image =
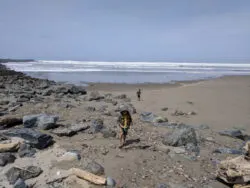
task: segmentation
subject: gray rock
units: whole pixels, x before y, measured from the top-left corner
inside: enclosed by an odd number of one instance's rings
[[[116,96],[113,98],[120,99],[126,99],[127,98],[126,94],[121,94]]]
[[[7,114],[6,112],[0,112],[0,116],[3,116]]]
[[[68,89],[68,91],[69,93],[74,95],[77,94],[83,95],[87,94],[87,93],[84,87],[80,86],[70,85]]]
[[[233,154],[240,155],[244,154],[244,152],[240,150],[228,148],[218,148],[213,151],[215,153],[229,154]]]
[[[1,100],[0,103],[0,105],[8,105],[9,103],[9,101],[5,100]]]
[[[82,124],[76,124],[72,126],[70,125],[69,125],[66,127],[60,127],[51,131],[51,133],[52,133],[58,136],[63,137],[61,136],[66,136],[70,137],[76,134],[81,131],[83,131],[89,128],[89,126]]]
[[[112,98],[113,94],[112,96],[112,93],[111,93],[104,94],[104,97],[107,98]]]
[[[125,103],[127,104],[122,104],[118,105],[118,107],[114,110],[117,112],[123,111],[124,110],[128,110],[131,114],[135,114],[136,113],[136,109],[135,108],[132,104],[128,103],[129,104]]]
[[[54,90],[50,88],[48,89],[47,89],[41,94],[44,96],[51,96],[54,92]]]
[[[207,125],[202,124],[202,126],[201,124],[198,128],[203,130],[211,128]]]
[[[103,105],[97,110],[100,112],[105,112],[107,110],[108,106],[109,105]]]
[[[157,184],[156,188],[170,188],[167,184],[159,183],[161,184]]]
[[[24,180],[20,178],[19,178],[14,185],[13,188],[28,188],[28,186],[26,185]]]
[[[59,93],[66,94],[68,93],[68,88],[67,88],[64,86],[57,86],[53,88],[53,89],[56,94],[61,94]]]
[[[0,141],[4,141],[9,139],[5,136],[1,134],[0,135]]]
[[[116,131],[115,131],[111,129],[107,129],[109,128],[101,130],[102,133],[104,138],[116,137],[117,134]]]
[[[96,110],[95,107],[87,106],[89,107],[85,107],[85,110],[89,112],[94,112]]]
[[[169,126],[169,124],[163,124],[168,122],[168,119],[164,117],[158,116],[154,114],[151,112],[144,112],[140,114],[140,117],[141,121],[145,122],[149,122],[154,124],[156,126]]]
[[[186,113],[189,115],[197,115],[197,113],[193,111]]]
[[[250,136],[244,133],[243,131],[235,129],[236,130],[232,130],[220,131],[219,134],[224,136],[228,136],[233,138],[237,138],[245,141],[250,140]]]
[[[76,132],[78,132],[85,131],[85,130],[90,128],[90,126],[83,124],[76,124],[72,126],[71,125],[70,129]]]
[[[9,153],[0,153],[0,166],[5,166],[6,164],[13,163],[14,162],[16,158],[13,154]]]
[[[89,163],[88,163],[86,167],[86,169],[87,171],[96,175],[103,175],[104,173],[104,169],[101,165],[94,161],[93,161]]]
[[[200,151],[200,148],[196,145],[195,145],[192,143],[188,143],[187,145],[186,143],[185,149],[190,152],[193,152],[197,155],[199,155]]]
[[[194,128],[189,128],[185,127],[187,128],[177,129],[173,129],[175,130],[171,133],[166,135],[163,140],[163,144],[173,146],[186,146],[188,144],[194,144],[192,145],[197,146],[198,142],[197,136],[195,131]]]
[[[123,101],[126,102],[131,102],[131,99],[129,98],[124,98]]]
[[[27,102],[31,99],[29,98],[23,97],[19,97],[17,100],[17,102]]]
[[[102,112],[102,115],[108,116],[112,116],[112,113],[111,112],[107,110],[107,111]]]
[[[170,114],[173,116],[184,116],[188,115],[188,114],[179,110],[176,110],[172,113]]]
[[[70,151],[69,151],[65,153],[61,156],[59,160],[62,161],[77,161],[81,160],[81,157],[80,152],[76,151],[72,151],[74,150]]]
[[[140,121],[153,123],[155,118],[159,117],[157,116],[151,112],[143,112],[140,114],[140,119],[142,120]]]
[[[28,144],[22,143],[20,146],[18,153],[19,157],[33,157],[36,152],[37,151]]]
[[[160,110],[164,111],[167,111],[168,109],[168,107],[165,107]]]
[[[111,103],[115,106],[119,103],[118,102],[114,100],[113,99]]]
[[[29,142],[29,144],[33,147],[37,148],[38,149],[42,149],[46,148],[52,144],[53,144],[53,137],[49,136],[51,135],[44,134],[36,130],[28,128],[15,128],[17,129],[12,129],[5,132],[3,134],[7,136],[19,137],[24,139]]]
[[[65,103],[61,103],[57,105],[59,106],[57,107],[64,108],[73,108],[76,107],[70,104]]]
[[[41,168],[40,167],[32,166],[27,166],[29,167],[21,168],[15,167],[11,167],[5,174],[7,178],[10,183],[11,184],[15,184],[19,178],[25,180],[37,177],[38,176],[43,172]]]
[[[106,185],[110,187],[111,188],[116,186],[116,184],[115,180],[110,177],[107,177],[106,181]]]
[[[62,127],[55,129],[50,132],[52,133],[60,137],[61,137],[65,136],[70,137],[76,134],[76,131],[74,131],[68,128],[60,128]]]
[[[47,80],[41,80],[41,81],[37,86],[38,89],[48,89],[46,88],[51,87],[49,86],[55,84]]]
[[[177,184],[169,183],[169,188],[187,188],[189,187],[179,184]]]
[[[89,98],[88,96],[88,101],[99,100],[104,99],[104,96],[100,95],[101,94],[97,91],[92,91],[90,94]]]
[[[96,120],[92,120],[90,129],[89,133],[93,134],[96,133],[100,132],[100,131],[104,128],[103,121],[102,119],[94,119]]]
[[[29,128],[37,127],[41,129],[45,130],[58,127],[57,126],[56,123],[59,118],[58,116],[52,116],[45,114],[38,114],[34,115],[28,115],[23,117],[23,123],[24,127]]]

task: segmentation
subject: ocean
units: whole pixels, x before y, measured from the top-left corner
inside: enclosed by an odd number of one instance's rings
[[[59,82],[74,83],[72,84],[83,85],[89,83],[127,83],[131,84],[142,83],[173,83],[177,81],[184,81],[205,79],[219,77],[227,75],[250,75],[250,64],[216,63],[189,63],[167,62],[102,62],[80,61],[52,61],[38,60],[40,61],[28,62],[10,62],[5,64],[8,68],[25,73],[33,77],[53,80]]]

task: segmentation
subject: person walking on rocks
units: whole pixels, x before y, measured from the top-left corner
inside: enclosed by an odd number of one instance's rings
[[[118,119],[118,121],[120,129],[120,147],[118,148],[122,148],[125,145],[126,139],[128,132],[129,129],[132,123],[132,118],[128,110],[122,110],[120,113],[120,115]]]
[[[139,102],[140,101],[141,95],[141,90],[140,88],[137,92],[137,96]]]

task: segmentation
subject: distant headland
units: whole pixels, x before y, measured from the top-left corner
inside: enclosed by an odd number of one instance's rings
[[[0,58],[0,63],[14,62],[27,62],[36,61],[33,59],[14,59],[6,58],[8,59],[4,58]]]

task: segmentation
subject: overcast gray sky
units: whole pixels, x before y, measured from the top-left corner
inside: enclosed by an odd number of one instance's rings
[[[62,60],[66,59],[79,60],[108,61],[152,61],[225,62],[250,62],[250,0],[0,0],[0,57],[25,58]]]

